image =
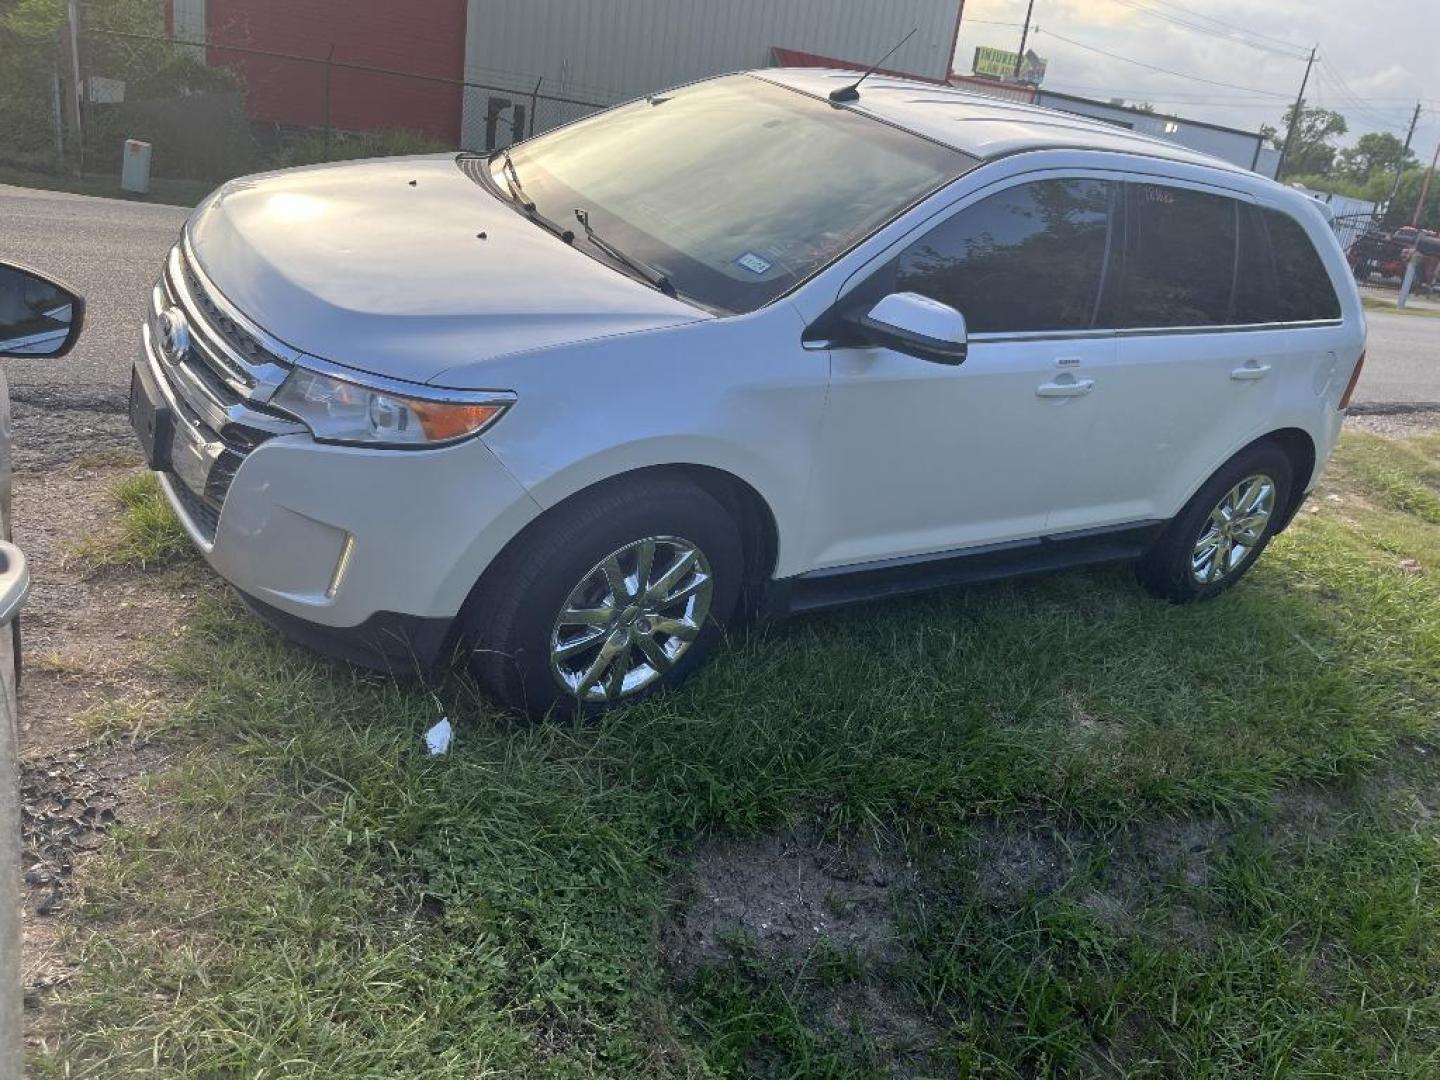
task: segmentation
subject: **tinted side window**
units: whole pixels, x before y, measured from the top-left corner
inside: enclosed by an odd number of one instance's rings
[[[1228,198],[1166,185],[1127,183],[1125,241],[1115,303],[1107,305],[1107,314],[1113,313],[1113,326],[1128,328],[1222,325],[1229,322],[1236,271],[1238,202]]]
[[[951,305],[964,314],[971,332],[1006,332],[1084,329],[1092,325],[1106,251],[1111,183],[1105,181],[1079,178],[1030,182],[1001,192],[961,210],[904,251],[895,263],[895,290],[916,292]]]
[[[1273,257],[1260,209],[1250,204],[1241,204],[1236,285],[1231,322],[1238,324],[1255,324],[1285,321],[1280,312]]]
[[[1279,319],[1286,321],[1298,321],[1339,318],[1341,314],[1339,301],[1324,265],[1302,226],[1287,214],[1265,208],[1262,212],[1273,250],[1277,283]]]

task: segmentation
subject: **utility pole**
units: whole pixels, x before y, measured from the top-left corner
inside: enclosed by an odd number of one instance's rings
[[[324,128],[324,159],[329,162],[331,153],[332,126],[331,117],[331,89],[333,58],[336,44],[331,40],[323,71],[323,100],[322,104]]]
[[[64,118],[72,141],[74,152],[69,163],[72,172],[77,176],[83,171],[86,145],[82,99],[83,82],[81,75],[80,50],[80,14],[77,0],[69,0],[66,21],[59,31]]]
[[[1022,30],[1022,34],[1012,74],[1014,80],[1019,81],[1034,5],[1035,0],[1029,0]]]
[[[1413,284],[1417,264],[1419,257],[1420,223],[1437,163],[1440,159],[1440,144],[1437,144],[1436,150],[1426,174],[1412,219],[1411,225],[1416,232],[1402,282],[1401,288],[1397,301],[1397,307],[1402,309],[1406,306]]]
[[[1421,112],[1421,102],[1417,102],[1397,166],[1395,178],[1390,194],[1386,202],[1386,210],[1387,214],[1396,197],[1403,174],[1405,161],[1409,151],[1418,119]]]
[[[1312,47],[1309,56],[1297,99],[1293,108],[1290,122],[1277,164],[1276,175],[1277,183],[1282,177],[1288,155],[1290,151],[1303,107],[1304,94],[1312,68],[1316,58],[1317,47]]]

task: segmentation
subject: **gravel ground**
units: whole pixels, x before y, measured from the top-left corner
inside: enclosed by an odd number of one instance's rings
[[[1380,407],[1360,405],[1353,407],[1347,416],[1345,427],[1364,431],[1394,439],[1403,439],[1440,430],[1440,405],[1428,406],[1412,406],[1396,405]]]

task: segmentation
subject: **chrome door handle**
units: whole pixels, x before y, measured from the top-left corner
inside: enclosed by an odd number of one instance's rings
[[[1232,370],[1230,374],[1231,378],[1240,381],[1251,381],[1263,378],[1272,367],[1267,364],[1257,364],[1251,363]]]
[[[1094,385],[1094,380],[1086,379],[1062,382],[1058,381],[1042,384],[1035,391],[1038,397],[1078,397],[1089,393]]]

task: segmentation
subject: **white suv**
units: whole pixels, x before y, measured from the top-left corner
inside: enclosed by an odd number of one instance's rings
[[[131,414],[151,464],[207,561],[282,631],[333,654],[395,670],[426,669],[458,648],[501,700],[536,713],[567,700],[592,710],[680,681],[741,615],[790,612],[1018,572],[1137,558],[1143,583],[1173,601],[1207,598],[1233,584],[1293,515],[1330,454],[1361,362],[1366,327],[1342,253],[1311,199],[1225,163],[1086,119],[877,75],[847,94],[854,73],[798,69],[725,76],[621,106],[496,154],[380,160],[256,176],[226,184],[193,214],[155,289],[131,393]]]

